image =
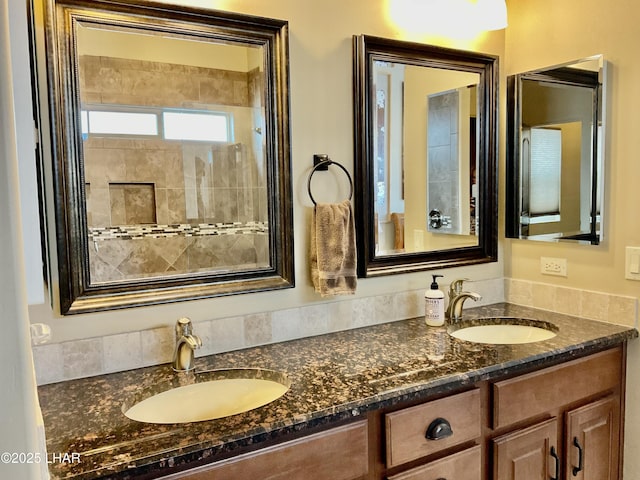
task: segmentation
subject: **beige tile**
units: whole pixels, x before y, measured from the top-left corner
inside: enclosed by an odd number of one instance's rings
[[[556,308],[556,293],[557,287],[554,285],[539,283],[533,283],[532,286],[533,307],[535,308],[552,311]]]
[[[352,299],[352,322],[354,328],[371,325],[375,323],[375,308],[373,298],[368,297],[364,298]]]
[[[78,340],[61,343],[62,351],[63,371],[65,379],[70,379],[86,377],[102,374],[104,370],[103,367],[103,347],[102,338],[92,338],[90,339]]]
[[[412,318],[424,315],[424,292],[421,290],[416,290],[414,291],[401,292],[393,295],[393,308],[395,312],[396,319],[405,319]]]
[[[532,306],[533,302],[532,286],[532,282],[514,279],[509,280],[506,297],[508,302],[525,306]]]
[[[563,287],[557,287],[555,295],[555,311],[559,313],[577,316],[580,314],[581,291],[578,289]]]
[[[244,324],[245,344],[248,346],[252,346],[266,344],[272,342],[272,337],[271,316],[267,313],[256,314],[248,315],[244,317]]]
[[[329,320],[329,309],[327,304],[319,304],[306,306],[300,308],[301,317],[301,332],[304,337],[320,335],[328,332]]]
[[[638,305],[638,299],[634,297],[616,296],[611,294],[610,299],[608,313],[608,321],[612,323],[633,327],[637,327]]]
[[[590,319],[603,321],[607,321],[609,310],[609,300],[610,296],[607,294],[590,291],[581,291],[580,294],[581,301],[580,302],[580,316]]]
[[[502,277],[499,278],[478,281],[472,289],[483,296],[479,304],[486,305],[503,302],[505,301],[505,281]]]
[[[175,346],[175,331],[173,326],[168,326],[141,331],[142,351],[142,355],[143,365],[148,366],[172,362],[173,353]]]
[[[214,353],[237,350],[245,347],[245,322],[242,316],[224,318],[211,320],[211,342]]]
[[[328,318],[328,330],[331,332],[347,330],[352,328],[352,316],[353,308],[351,299],[347,300],[343,300],[329,304],[328,309],[329,309]]]
[[[127,370],[141,367],[143,365],[142,356],[142,345],[140,332],[133,332],[107,336],[103,337],[104,367],[104,372],[107,373]]]
[[[201,321],[199,322],[194,322],[192,326],[193,334],[198,336],[202,343],[201,347],[196,350],[195,353],[196,357],[200,357],[210,355],[216,353],[214,349],[215,340],[212,331],[211,321]]]
[[[389,294],[387,295],[379,295],[370,299],[374,305],[374,319],[375,323],[385,323],[397,320],[398,318],[397,313],[394,309],[394,295]]]
[[[58,382],[64,380],[63,359],[62,348],[61,344],[43,344],[45,345],[33,346],[34,365],[36,374],[37,385],[41,385]]]
[[[271,312],[272,341],[277,342],[290,340],[302,337],[301,318],[300,308],[293,308]]]

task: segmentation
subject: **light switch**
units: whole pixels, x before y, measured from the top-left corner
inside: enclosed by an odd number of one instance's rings
[[[625,264],[625,278],[632,280],[640,280],[640,247],[626,247]]]

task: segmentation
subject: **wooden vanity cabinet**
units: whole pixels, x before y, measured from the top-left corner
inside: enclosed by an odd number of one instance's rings
[[[523,422],[540,417],[551,417],[526,427],[515,429],[492,439],[493,465],[493,480],[618,480],[620,465],[622,390],[624,371],[624,357],[622,349],[618,348],[494,384],[494,426],[502,429],[511,423]],[[526,401],[526,408],[521,407]]]
[[[493,480],[545,480],[549,479],[604,480],[614,480],[619,478],[619,400],[618,396],[610,396],[565,413],[564,450],[558,448],[558,438],[563,437],[558,419],[554,418],[498,437],[493,440]]]
[[[624,346],[612,349],[507,379],[477,384],[475,389],[385,414],[384,423],[386,468],[375,479],[396,480],[619,480],[622,406],[625,360]],[[433,417],[447,418],[452,428],[452,435],[432,443],[423,439]],[[400,470],[405,462],[408,468]]]
[[[625,370],[625,345],[504,380],[481,382],[444,397],[368,413],[365,419],[163,478],[188,480],[249,479],[278,480],[619,480],[621,460],[623,387]]]

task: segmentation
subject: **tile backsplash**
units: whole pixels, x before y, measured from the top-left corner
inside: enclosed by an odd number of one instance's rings
[[[342,298],[334,302],[327,302],[280,310],[194,322],[194,332],[201,337],[203,345],[197,352],[198,357],[217,353],[318,335],[420,316],[424,313],[424,289],[360,298]],[[33,346],[35,367],[38,385],[167,363],[172,360],[174,337],[173,324],[156,328],[93,338]],[[498,278],[467,283],[467,288],[484,296],[478,304],[485,305],[506,301],[516,304],[630,326],[637,326],[638,298],[606,294],[519,280]]]
[[[512,279],[505,279],[505,300],[511,303],[571,315],[633,327],[637,327],[638,307],[638,299],[634,297],[616,295],[599,292],[563,287],[548,284]]]

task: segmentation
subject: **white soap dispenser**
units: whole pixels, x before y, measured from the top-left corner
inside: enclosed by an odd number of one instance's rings
[[[439,288],[437,281],[437,277],[443,277],[443,275],[432,275],[433,279],[429,289],[425,291],[425,321],[428,326],[440,326],[444,325],[445,319],[444,305],[445,301],[445,295]]]

